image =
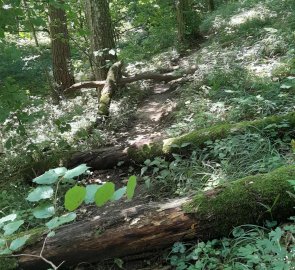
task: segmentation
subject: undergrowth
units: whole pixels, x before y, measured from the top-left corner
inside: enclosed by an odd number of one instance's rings
[[[266,173],[294,161],[291,152],[290,138],[280,139],[271,139],[271,137],[263,135],[263,133],[247,133],[234,135],[225,138],[206,142],[206,147],[202,149],[195,149],[190,156],[183,154],[173,154],[173,161],[168,161],[163,158],[158,157],[153,160],[146,160],[141,170],[141,174],[151,194],[156,196],[179,195],[184,195],[199,190],[210,189],[222,183],[242,178],[246,176],[261,173]],[[268,133],[277,136],[275,129],[277,127],[269,127]],[[185,147],[190,144],[182,144],[183,152],[185,154]]]

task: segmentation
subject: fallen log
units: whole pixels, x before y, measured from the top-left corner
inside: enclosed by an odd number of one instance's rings
[[[152,80],[156,82],[162,82],[162,81],[166,83],[183,77],[187,75],[193,74],[197,69],[196,67],[191,68],[191,69],[184,71],[180,74],[164,74],[160,73],[148,72],[140,74],[136,74],[130,77],[124,78],[120,78],[117,82],[118,85],[123,86],[129,83],[131,83],[142,80]],[[65,90],[65,93],[67,93],[84,88],[100,88],[100,89],[104,87],[107,81],[108,80],[104,81],[86,81],[73,84],[73,85]]]
[[[103,116],[108,116],[109,114],[109,109],[112,97],[114,93],[117,89],[117,82],[120,80],[121,76],[121,69],[123,64],[124,63],[120,61],[111,66],[111,67],[108,72],[107,77],[105,84],[103,88],[99,94],[99,102],[98,115]]]
[[[199,193],[193,197],[172,200],[165,203],[148,203],[119,210],[116,204],[110,205],[97,216],[91,219],[64,226],[57,230],[55,236],[48,239],[43,253],[46,258],[57,265],[63,261],[65,266],[75,265],[81,262],[95,262],[108,259],[122,257],[160,249],[167,247],[178,241],[182,241],[190,239],[205,240],[227,236],[235,226],[246,224],[260,224],[266,219],[273,218],[278,221],[283,221],[294,214],[294,200],[286,193],[293,190],[287,180],[295,178],[295,165],[280,168],[270,173],[251,176],[220,186],[212,190]],[[37,257],[22,256],[18,258],[19,266],[23,269],[47,269],[48,267]],[[44,241],[40,241],[20,252],[24,254],[39,255]],[[270,214],[264,205],[273,206]]]
[[[67,164],[68,167],[73,167],[83,163],[85,163],[94,169],[105,169],[112,168],[118,164],[118,162],[123,161],[127,164],[133,163],[142,164],[146,159],[150,159],[159,156],[169,156],[173,153],[183,152],[184,150],[188,152],[190,149],[203,148],[206,141],[226,138],[231,135],[244,133],[248,131],[255,132],[259,131],[263,132],[267,135],[272,126],[277,125],[273,127],[278,133],[278,136],[282,136],[288,132],[294,132],[295,122],[295,113],[291,113],[284,115],[276,115],[252,121],[245,121],[233,124],[226,123],[194,131],[177,137],[160,140],[141,145],[130,145],[126,147],[117,147],[94,150],[83,152],[78,152],[72,155]],[[185,143],[190,143],[185,149],[180,147]]]

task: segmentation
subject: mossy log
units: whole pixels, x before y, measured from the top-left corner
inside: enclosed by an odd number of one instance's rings
[[[148,159],[158,156],[169,156],[180,151],[190,151],[190,149],[203,148],[206,141],[214,141],[217,139],[222,139],[235,134],[241,134],[248,131],[255,132],[264,132],[267,136],[269,131],[275,130],[277,132],[277,136],[282,136],[288,132],[294,132],[295,124],[295,113],[291,113],[284,115],[276,115],[253,121],[246,121],[233,124],[226,123],[194,131],[174,138],[170,138],[162,140],[154,141],[148,144],[144,144],[130,145],[124,148],[117,147],[111,149],[109,148],[89,151],[75,154],[69,159],[68,164],[69,167],[78,165],[82,163],[86,163],[94,169],[105,169],[114,167],[120,161],[124,161],[127,165],[131,162],[139,164]],[[183,145],[185,143],[191,143],[185,149],[174,147]],[[276,125],[269,129],[267,128],[272,126],[270,125]]]
[[[294,214],[295,199],[287,194],[293,190],[287,180],[295,178],[295,165],[282,167],[270,173],[251,176],[225,184],[212,190],[200,193],[190,198],[177,199],[162,203],[147,203],[123,209],[118,209],[118,202],[110,205],[95,217],[65,226],[56,231],[56,235],[48,240],[43,253],[46,258],[57,264],[65,260],[65,266],[74,265],[80,262],[93,262],[144,253],[161,249],[171,245],[175,242],[191,239],[206,240],[229,235],[234,226],[246,224],[262,224],[265,219],[273,219],[279,221],[284,221]],[[28,269],[47,269],[41,260],[35,257],[19,257],[20,268]],[[42,240],[39,243],[25,249],[22,253],[37,255],[42,248]],[[268,212],[264,205],[270,206],[272,210]]]
[[[112,97],[112,96],[117,89],[117,83],[121,77],[121,70],[123,63],[120,61],[111,66],[111,67],[108,72],[107,77],[105,84],[103,88],[99,94],[99,103],[98,114],[102,116],[108,116],[109,114],[109,109]]]

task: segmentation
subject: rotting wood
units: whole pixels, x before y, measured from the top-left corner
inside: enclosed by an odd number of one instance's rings
[[[293,190],[287,180],[295,178],[295,165],[280,168],[270,173],[251,176],[225,184],[209,191],[197,193],[194,197],[189,197],[171,200],[163,203],[145,203],[119,210],[116,203],[108,204],[97,217],[64,226],[56,231],[56,235],[48,240],[44,250],[47,259],[57,264],[66,260],[65,265],[74,265],[80,262],[93,262],[137,254],[153,250],[160,250],[176,242],[191,239],[204,240],[227,236],[235,226],[246,224],[260,224],[266,219],[271,218],[263,205],[273,205],[271,214],[273,219],[280,221],[286,220],[289,216],[294,215],[294,200],[286,193]],[[20,267],[24,269],[46,269],[46,265],[38,258],[32,257],[19,257]],[[43,243],[41,241],[26,248],[22,253],[35,255],[39,253]],[[121,204],[125,202],[116,202]]]
[[[98,114],[101,116],[108,116],[109,114],[109,109],[112,97],[118,86],[118,81],[120,81],[121,75],[121,70],[123,63],[124,62],[119,61],[112,65],[108,72],[106,81],[104,86],[100,93],[98,94],[99,98],[99,103]]]

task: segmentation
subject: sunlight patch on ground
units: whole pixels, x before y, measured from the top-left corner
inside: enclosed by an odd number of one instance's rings
[[[229,25],[232,26],[237,26],[247,22],[248,20],[257,19],[264,19],[268,17],[272,17],[277,15],[276,14],[264,6],[260,4],[256,6],[249,10],[244,10],[238,14],[237,14],[230,18]]]

